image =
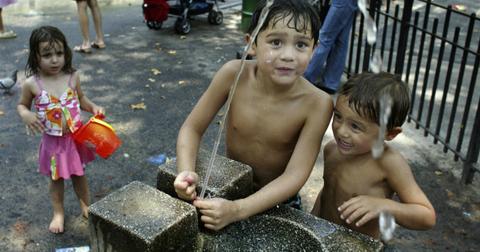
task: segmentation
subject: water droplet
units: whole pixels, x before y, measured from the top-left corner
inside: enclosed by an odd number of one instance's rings
[[[372,57],[370,61],[370,65],[369,66],[371,71],[376,74],[382,71],[383,61],[381,56],[379,52],[377,51],[375,51],[373,56]]]
[[[393,236],[394,230],[395,232],[396,225],[394,216],[392,215],[388,212],[383,211],[380,213],[379,220],[379,227],[383,242],[384,241],[389,241]]]
[[[378,134],[378,138],[375,143],[371,150],[373,158],[377,159],[378,158],[383,154],[384,148],[384,138],[389,118],[391,113],[392,99],[389,94],[384,94],[380,99],[380,119],[379,117],[380,125],[380,129]]]
[[[358,7],[361,12],[364,16],[368,15],[368,13],[366,7],[366,0],[358,0]]]
[[[266,60],[264,61],[268,64],[271,64],[273,60],[273,52],[271,51],[270,50],[267,54]]]
[[[365,17],[365,24],[367,31],[367,41],[369,45],[371,45],[375,44],[376,41],[377,29],[376,25],[373,19],[367,14]]]

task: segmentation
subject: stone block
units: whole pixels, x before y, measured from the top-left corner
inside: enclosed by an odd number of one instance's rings
[[[217,154],[215,160],[207,186],[206,195],[213,197],[219,197],[232,200],[246,197],[253,192],[253,175],[252,170],[249,166]],[[173,160],[159,167],[157,178],[157,188],[173,197],[177,197],[173,187],[173,183],[177,174],[176,167],[176,160]],[[196,171],[199,176],[199,181],[197,189],[197,193],[200,193],[204,185],[204,180],[210,158],[211,152],[206,150],[200,149],[197,156]]]
[[[356,232],[301,211],[280,204],[279,206],[258,215],[253,216],[245,220],[231,224],[218,232],[203,232],[199,234],[197,251],[330,251],[334,252],[338,251],[353,252],[375,252],[383,250],[383,245],[380,241],[375,240],[370,237]]]
[[[176,199],[152,187],[137,181],[134,181],[107,196],[89,207],[89,227],[92,251],[129,251],[177,251],[181,250],[188,251],[195,246],[198,232],[198,220],[195,207],[182,201]]]

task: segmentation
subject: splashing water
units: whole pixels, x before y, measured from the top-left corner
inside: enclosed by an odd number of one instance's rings
[[[204,199],[204,197],[213,165],[221,138],[226,119],[229,111],[231,102],[237,86],[239,79],[244,67],[245,61],[249,50],[253,44],[258,34],[260,29],[263,25],[269,12],[270,8],[274,1],[275,0],[266,0],[266,6],[262,9],[258,23],[251,35],[251,39],[247,45],[244,49],[243,54],[241,59],[240,68],[236,75],[234,83],[231,88],[229,92],[228,98],[226,102],[226,107],[224,115],[220,123],[218,133],[214,145],[205,176],[203,185],[202,190],[199,197]]]
[[[381,55],[379,51],[375,51],[374,54],[370,60],[370,66],[369,64],[370,70],[374,73],[380,73],[382,69],[383,61]]]
[[[386,242],[390,240],[393,236],[396,227],[395,218],[388,212],[383,211],[380,213],[379,220],[379,227],[381,235],[381,239]]]
[[[370,15],[367,14],[365,18],[365,23],[367,31],[367,41],[369,45],[372,45],[376,43],[377,28],[375,23],[373,19]]]
[[[361,12],[364,16],[367,16],[368,14],[368,12],[366,8],[366,0],[358,0],[358,7]]]
[[[376,24],[373,18],[372,18],[367,10],[366,5],[366,0],[358,0],[357,4],[360,11],[364,17],[366,30],[367,42],[370,46],[372,46],[376,43],[377,35],[377,29]],[[378,51],[374,51],[372,58],[370,59],[370,63],[369,67],[372,72],[375,73],[379,73],[382,69],[383,62],[380,55],[379,55]]]
[[[389,94],[384,94],[380,99],[379,104],[380,102],[380,119],[379,117],[380,124],[380,128],[378,138],[372,148],[372,156],[376,159],[380,157],[383,153],[384,149],[384,138],[387,126],[388,120],[390,116],[391,113],[392,99]]]

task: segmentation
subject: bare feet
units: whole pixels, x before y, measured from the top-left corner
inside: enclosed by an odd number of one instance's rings
[[[49,231],[56,234],[63,233],[64,231],[64,215],[62,214],[54,214],[54,215],[51,222],[49,227]]]

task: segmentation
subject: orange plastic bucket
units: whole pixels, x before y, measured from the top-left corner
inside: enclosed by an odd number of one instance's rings
[[[109,157],[121,144],[121,140],[117,136],[112,126],[102,120],[105,117],[101,116],[93,117],[85,124],[73,133],[74,140],[81,144],[88,142],[95,145],[95,152],[100,156],[105,159]]]

